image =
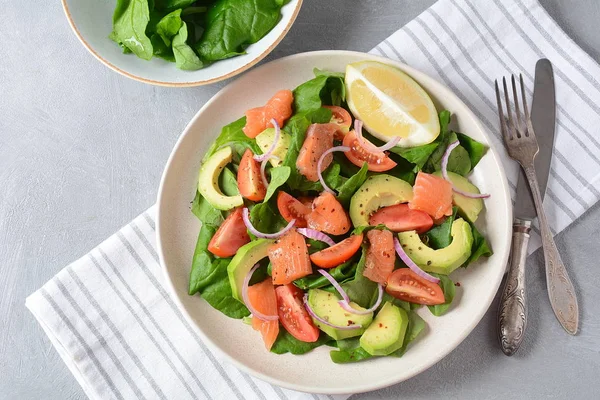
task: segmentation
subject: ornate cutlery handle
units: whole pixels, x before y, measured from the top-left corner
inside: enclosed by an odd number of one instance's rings
[[[527,309],[525,285],[526,276],[525,271],[525,267],[531,222],[526,220],[515,219],[513,226],[513,235],[509,268],[504,287],[501,296],[498,315],[498,335],[502,351],[509,356],[513,355],[519,348],[523,340],[527,322]]]
[[[547,286],[551,305],[556,317],[565,330],[572,335],[576,335],[578,328],[578,319],[579,315],[578,304],[574,288],[563,263],[555,243],[546,218],[533,164],[524,168],[532,193],[540,225],[545,262]]]

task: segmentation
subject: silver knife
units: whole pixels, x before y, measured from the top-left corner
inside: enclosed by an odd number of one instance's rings
[[[527,299],[525,285],[525,264],[532,220],[537,216],[531,192],[525,176],[523,170],[519,168],[520,172],[518,179],[514,211],[513,232],[510,263],[505,285],[502,292],[498,315],[498,333],[502,351],[509,356],[516,352],[523,340],[527,323]],[[554,78],[552,66],[549,60],[541,59],[536,63],[534,89],[531,116],[531,120],[539,146],[539,153],[535,160],[535,168],[542,198],[545,196],[554,145],[554,138],[556,111]]]

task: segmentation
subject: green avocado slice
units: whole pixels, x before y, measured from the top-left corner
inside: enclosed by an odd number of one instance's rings
[[[409,320],[408,315],[405,310],[398,307],[387,301],[375,317],[373,322],[362,335],[360,339],[360,346],[372,355],[381,356],[389,355],[402,347]]]
[[[243,199],[241,195],[228,196],[223,194],[219,186],[219,177],[222,171],[225,167],[232,159],[232,148],[228,146],[217,151],[207,159],[200,169],[198,177],[198,190],[203,197],[214,207],[220,210],[228,210],[243,205]]]
[[[262,259],[268,256],[268,249],[273,244],[273,240],[263,239],[256,239],[239,248],[237,252],[229,264],[227,270],[233,297],[242,302],[243,302],[242,293],[243,282],[248,273],[253,266]]]

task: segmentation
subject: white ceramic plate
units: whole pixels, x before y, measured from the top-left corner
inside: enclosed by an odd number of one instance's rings
[[[294,87],[313,77],[313,67],[344,72],[346,64],[367,59],[382,61],[399,67],[416,79],[431,95],[438,109],[449,109],[455,116],[461,131],[482,142],[490,144],[488,135],[472,112],[447,88],[419,71],[394,61],[362,53],[341,51],[321,51],[299,54],[273,61],[244,75],[220,91],[200,110],[185,129],[168,161],[159,190],[157,234],[161,263],[175,301],[203,339],[240,369],[271,383],[288,388],[307,392],[337,394],[370,391],[397,383],[424,371],[452,351],[475,327],[491,304],[501,280],[509,252],[512,213],[506,178],[495,150],[491,147],[470,177],[482,191],[492,194],[477,224],[492,244],[495,254],[491,257],[452,274],[452,278],[461,283],[449,313],[442,317],[433,317],[426,307],[418,311],[427,323],[427,329],[410,346],[403,358],[384,357],[354,364],[338,365],[330,361],[328,347],[322,347],[302,356],[271,354],[264,349],[260,334],[238,320],[230,319],[211,307],[198,296],[187,296],[188,277],[200,222],[190,213],[190,203],[195,194],[197,174],[203,154],[220,131],[221,127],[238,118],[249,108],[264,104],[278,89]]]
[[[235,76],[253,66],[269,54],[288,32],[296,18],[303,0],[291,0],[281,10],[281,19],[271,31],[257,43],[250,45],[247,49],[247,54],[216,62],[205,68],[195,71],[183,71],[176,68],[175,64],[155,57],[148,61],[139,58],[132,54],[123,54],[121,48],[108,38],[112,30],[112,18],[116,0],[62,0],[63,7],[70,25],[78,38],[84,46],[94,57],[113,70],[125,76],[142,82],[156,85],[178,87],[197,86],[212,83]]]

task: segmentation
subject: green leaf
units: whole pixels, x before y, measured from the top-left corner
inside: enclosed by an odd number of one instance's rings
[[[345,101],[346,97],[345,86],[343,77],[332,75],[326,75],[322,74],[298,86],[294,91],[294,104],[296,112],[299,113],[315,110],[320,108],[324,105],[334,105],[339,106]],[[330,122],[328,120],[323,122]]]
[[[216,231],[218,227],[207,224],[202,224],[194,253],[190,275],[189,289],[188,293],[192,295],[206,288],[210,283],[210,277],[213,272],[212,268],[213,256],[207,249],[209,243]]]
[[[221,211],[216,209],[207,201],[203,198],[201,194],[197,191],[194,199],[192,203],[191,211],[202,223],[215,226],[219,226],[224,220],[223,215]]]
[[[190,46],[186,42],[188,39],[188,31],[186,22],[182,22],[182,25],[177,35],[172,39],[172,47],[177,67],[183,70],[196,70],[200,69],[205,65],[202,61]]]
[[[151,41],[153,46],[153,55],[163,59],[170,62],[175,62],[175,58],[173,54],[172,49],[166,45],[161,37],[157,33],[153,33],[151,37]]]
[[[334,350],[330,351],[330,357],[333,362],[337,364],[341,364],[357,362],[365,360],[374,357],[361,347],[357,346],[356,348],[350,349],[339,350],[339,351]]]
[[[343,72],[337,72],[325,70],[322,70],[318,68],[314,68],[313,71],[315,77],[325,76],[326,77],[334,77],[342,79],[346,78],[345,77],[345,73]]]
[[[151,60],[153,53],[153,47],[150,39],[146,34],[146,29],[150,19],[150,10],[148,0],[118,0],[113,15],[113,30],[109,37],[110,39],[127,48],[139,57],[146,60]]]
[[[239,190],[238,188],[236,175],[228,168],[224,168],[219,178],[219,185],[223,193],[227,196],[234,196],[239,195]]]
[[[435,250],[439,249],[444,248],[450,245],[452,241],[451,231],[452,225],[456,217],[458,209],[455,207],[453,207],[453,214],[445,219],[443,223],[434,227],[425,234],[428,241],[427,245]]]
[[[487,241],[483,235],[478,231],[474,224],[470,223],[473,235],[473,243],[471,251],[471,255],[462,267],[466,267],[472,263],[476,262],[480,257],[487,257],[492,256],[493,252]]]
[[[415,164],[418,170],[422,169],[424,165],[430,157],[434,151],[438,148],[440,142],[434,142],[424,145],[415,147],[405,148],[398,147],[394,147],[389,151],[401,156],[406,160],[413,164]]]
[[[203,158],[203,163],[218,149],[226,145],[232,147],[234,154],[240,159],[246,149],[250,148],[254,154],[261,154],[260,150],[254,139],[247,137],[242,130],[246,123],[246,119],[245,116],[223,127],[219,136],[215,140]]]
[[[277,338],[271,349],[271,352],[278,354],[290,353],[296,355],[304,354],[318,347],[332,343],[332,339],[328,335],[321,333],[318,340],[315,342],[309,343],[300,341],[295,338],[284,329],[280,328],[280,330]]]
[[[211,61],[221,60],[245,53],[246,46],[256,42],[266,35],[277,23],[280,19],[281,1],[271,0],[218,0],[206,15],[206,29],[200,40],[195,47],[202,58]]]
[[[342,205],[347,208],[349,204],[351,198],[354,194],[366,180],[368,176],[368,164],[365,162],[361,168],[356,174],[351,177],[338,187],[334,186],[338,193],[337,198]]]
[[[438,305],[433,305],[428,307],[432,314],[436,316],[440,316],[444,314],[449,308],[452,302],[455,295],[455,285],[453,281],[447,276],[433,273],[429,273],[432,275],[440,279],[439,285],[442,289],[445,299],[445,303]]]
[[[369,225],[365,225],[354,228],[354,229],[351,234],[353,235],[357,235],[365,233],[373,229],[383,230],[388,228],[383,224],[379,224],[375,226]]]
[[[181,8],[185,8],[189,6],[195,2],[197,0],[155,0],[155,8],[161,10],[171,10]]]
[[[277,206],[271,201],[254,205],[250,211],[250,219],[254,227],[259,231],[265,233],[274,233],[280,230],[288,224],[283,218],[278,211]]]
[[[388,302],[401,308],[408,312],[412,311],[411,310],[411,303],[408,302],[403,300],[398,299],[385,292],[382,298],[382,301],[378,311],[384,306],[386,302]]]
[[[477,165],[485,153],[486,149],[486,146],[464,134],[456,132],[456,134],[461,145],[467,152],[470,158],[471,168],[472,170]]]
[[[156,33],[161,37],[164,42],[165,46],[170,46],[172,40],[174,36],[178,34],[183,24],[181,17],[181,9],[178,9],[162,17],[156,25]]]
[[[363,246],[362,254],[357,266],[355,276],[353,280],[346,282],[341,285],[348,295],[350,300],[365,308],[369,308],[374,302],[377,296],[377,283],[374,282],[363,276],[363,272],[365,268],[366,260],[366,250]]]
[[[447,110],[442,110],[439,114],[440,133],[443,134],[450,132],[449,125],[451,121],[451,112]]]
[[[281,186],[286,183],[291,173],[291,168],[288,166],[280,166],[271,169],[270,174],[271,172],[271,179],[269,183],[264,201],[265,202],[269,201],[269,200],[275,193],[277,189]]]
[[[342,283],[354,277],[356,273],[357,264],[353,259],[327,271],[334,277],[334,279],[339,282]],[[292,283],[303,290],[322,288],[331,284],[322,274],[317,273],[296,280]]]
[[[409,311],[411,312],[407,312],[409,319],[407,330],[405,334],[403,347],[390,355],[397,357],[400,357],[407,351],[408,345],[418,337],[420,333],[424,330],[426,325],[424,320],[414,311]]]

